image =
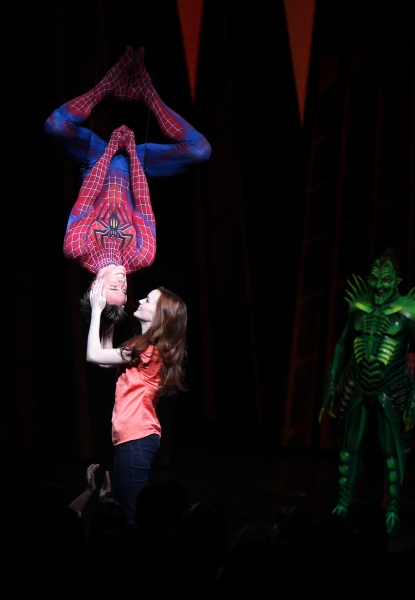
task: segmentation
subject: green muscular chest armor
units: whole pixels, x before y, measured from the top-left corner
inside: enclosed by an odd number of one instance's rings
[[[404,323],[398,314],[386,314],[383,308],[377,307],[369,314],[362,312],[356,313],[354,324],[355,331],[354,348],[354,357],[358,365],[362,363],[380,363],[385,367],[399,359],[403,359],[406,355],[406,337],[404,329]]]

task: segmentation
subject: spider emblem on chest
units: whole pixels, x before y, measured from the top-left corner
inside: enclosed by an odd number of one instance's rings
[[[133,239],[134,235],[126,231],[131,228],[131,224],[128,220],[124,209],[120,206],[115,210],[113,206],[105,207],[103,206],[95,222],[102,227],[93,229],[96,242],[98,246],[103,247],[105,239],[120,239],[120,250],[128,247]]]

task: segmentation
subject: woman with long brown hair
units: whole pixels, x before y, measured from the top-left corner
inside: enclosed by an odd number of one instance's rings
[[[124,508],[129,526],[135,526],[134,518],[137,494],[148,480],[152,460],[160,445],[161,427],[156,412],[157,403],[161,396],[173,396],[185,388],[183,367],[186,357],[187,311],[185,303],[175,294],[163,286],[153,290],[139,304],[134,316],[141,323],[141,334],[127,341],[117,348],[112,348],[112,339],[107,336],[100,340],[100,324],[101,314],[106,305],[106,292],[101,280],[97,280],[90,293],[92,311],[87,344],[87,361],[101,366],[118,368],[115,396],[112,418],[112,439],[115,449],[113,476],[113,496]]]

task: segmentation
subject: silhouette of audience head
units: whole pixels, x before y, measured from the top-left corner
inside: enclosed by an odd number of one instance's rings
[[[314,532],[316,525],[316,521],[309,511],[301,507],[287,505],[275,514],[275,528],[277,543],[280,547],[285,541],[295,539],[310,539]]]
[[[149,536],[155,540],[170,535],[174,527],[189,507],[190,499],[189,495],[184,486],[177,481],[173,480],[148,482],[138,493],[136,503],[135,522],[139,531],[141,536]]]
[[[108,531],[123,529],[127,527],[127,522],[125,513],[118,501],[113,498],[106,496],[101,496],[97,502],[91,514],[89,524],[89,544],[97,544],[101,542],[102,534]]]
[[[164,593],[170,590],[182,598],[203,598],[215,587],[217,574],[227,555],[229,547],[229,533],[228,518],[224,507],[218,502],[208,499],[197,499],[182,516],[173,529],[169,546],[169,550],[165,564],[165,572]]]
[[[44,520],[54,511],[68,506],[71,500],[66,490],[57,483],[50,481],[40,483],[28,492],[24,528],[24,532],[29,544],[33,543],[37,544],[40,531],[43,526]]]
[[[274,529],[272,525],[258,521],[251,521],[240,527],[236,535],[234,543],[230,550],[226,561],[223,567],[218,585],[220,598],[234,597],[239,598],[248,598],[258,597],[258,594],[269,594],[269,590],[275,585],[276,549],[276,538]]]

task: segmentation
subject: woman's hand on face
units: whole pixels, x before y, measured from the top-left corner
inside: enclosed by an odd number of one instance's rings
[[[106,304],[106,293],[101,278],[95,282],[95,283],[90,292],[90,301],[92,310],[96,309],[101,311],[105,308]]]

